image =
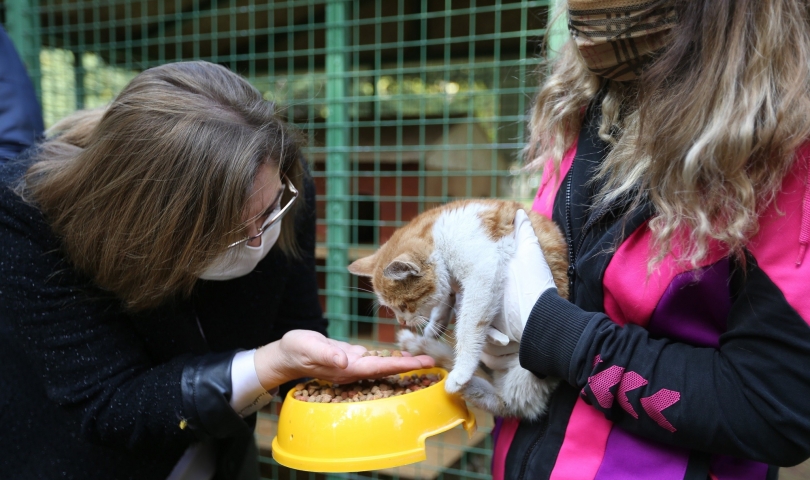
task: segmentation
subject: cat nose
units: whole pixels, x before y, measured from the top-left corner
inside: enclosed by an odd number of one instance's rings
[[[401,317],[397,317],[397,319],[398,323],[402,326],[406,326],[406,322]]]

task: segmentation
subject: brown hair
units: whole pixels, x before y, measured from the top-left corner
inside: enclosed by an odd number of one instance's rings
[[[223,67],[205,62],[183,62],[154,67],[136,76],[107,108],[76,113],[52,126],[17,192],[25,199],[39,207],[62,240],[68,258],[77,269],[91,276],[99,286],[113,293],[134,310],[154,307],[176,294],[189,295],[198,277],[231,242],[244,238],[249,197],[259,166],[266,163],[279,167],[302,193],[305,170],[301,163],[298,136],[274,114],[274,106],[244,79]],[[283,224],[278,246],[287,254],[298,255],[294,234],[294,211]]]
[[[672,0],[679,15],[667,46],[635,82],[627,84],[603,80],[587,71],[572,40],[567,43],[537,97],[531,122],[530,167],[539,168],[550,158],[557,169],[564,153],[573,143],[581,126],[583,110],[603,87],[601,137],[614,145],[599,173],[605,182],[596,203],[604,204],[625,196],[637,203],[649,199],[657,210],[650,223],[657,250],[656,260],[671,252],[675,238],[683,249],[680,259],[695,263],[705,257],[710,243],[717,242],[738,256],[758,227],[757,213],[774,198],[799,146],[810,137],[810,17],[807,2],[796,0]]]

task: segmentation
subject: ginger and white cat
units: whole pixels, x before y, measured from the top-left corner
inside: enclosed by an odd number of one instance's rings
[[[488,328],[502,309],[504,271],[515,253],[514,222],[516,212],[524,207],[517,202],[489,199],[457,201],[426,211],[398,230],[373,255],[357,260],[349,266],[350,273],[371,278],[373,288],[381,304],[390,308],[401,325],[424,328],[424,336],[402,329],[398,336],[401,348],[414,354],[432,355],[439,365],[451,370],[445,383],[448,393],[461,392],[469,402],[496,415],[535,419],[545,411],[548,397],[558,379],[542,380],[520,366],[516,357],[505,370],[493,372],[493,384],[475,374],[478,367]],[[560,295],[567,298],[567,245],[560,231],[552,221],[534,212],[527,211]],[[454,310],[456,314],[455,351],[439,339]]]

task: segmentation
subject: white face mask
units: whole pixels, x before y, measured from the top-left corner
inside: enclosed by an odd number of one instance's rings
[[[257,265],[268,253],[279,237],[281,228],[281,220],[274,225],[261,233],[261,245],[254,247],[247,245],[247,242],[229,249],[217,258],[212,264],[199,278],[207,280],[228,280],[246,275],[255,269]]]

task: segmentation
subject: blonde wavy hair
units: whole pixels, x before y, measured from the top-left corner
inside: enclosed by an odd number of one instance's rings
[[[38,207],[61,240],[70,263],[93,279],[97,285],[121,298],[134,311],[155,307],[175,295],[189,295],[199,276],[229,244],[246,236],[248,201],[260,165],[269,164],[285,174],[301,192],[306,173],[301,163],[298,136],[275,115],[274,106],[244,79],[221,66],[204,62],[183,62],[154,67],[137,75],[107,108],[78,112],[53,125],[16,192],[24,199]],[[282,223],[279,247],[293,257],[298,253],[293,230],[295,211]]]
[[[710,244],[717,242],[733,254],[741,257],[745,244],[758,231],[758,213],[773,200],[799,146],[810,139],[810,24],[806,0],[677,0],[678,24],[672,31],[667,46],[652,62],[637,81],[625,84],[606,81],[588,72],[573,40],[569,39],[538,93],[530,122],[530,144],[527,150],[528,168],[540,169],[550,160],[557,173],[564,152],[574,144],[581,127],[584,109],[603,91],[600,136],[612,145],[597,178],[605,183],[595,201],[595,208],[620,199],[630,199],[635,206],[650,200],[656,211],[649,224],[657,251],[651,265],[670,253],[694,266],[707,256]]]

